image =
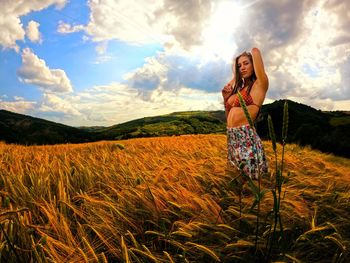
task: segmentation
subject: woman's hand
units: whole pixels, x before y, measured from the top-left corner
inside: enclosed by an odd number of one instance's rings
[[[232,87],[234,83],[235,80],[233,79],[228,83],[226,84],[222,90],[222,95],[224,99],[225,103],[227,99],[231,96],[233,89],[233,87]]]

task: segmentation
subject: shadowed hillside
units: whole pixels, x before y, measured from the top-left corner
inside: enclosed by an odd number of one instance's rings
[[[57,123],[33,117],[2,110],[0,110],[0,140],[10,143],[30,145],[36,144],[39,145],[45,144],[74,143],[88,142],[93,140],[91,133],[80,129]]]
[[[193,134],[226,134],[225,112],[221,111],[201,111],[179,112],[153,117],[147,117],[107,127],[83,127],[79,129],[27,116],[0,110],[0,140],[10,143],[31,144],[54,144],[70,142],[72,143],[87,142],[102,140],[116,140],[145,137],[151,137]],[[346,112],[323,112],[306,105],[289,101],[290,130],[287,142],[303,145],[310,145],[314,148],[350,158],[350,114]],[[284,100],[280,100],[270,104],[263,105],[261,117],[256,124],[259,135],[264,139],[268,139],[267,116],[271,115],[278,133],[281,126]]]
[[[244,186],[241,217],[238,196],[229,184],[234,174],[225,173],[226,155],[226,135],[186,135],[173,137],[143,138],[129,140],[69,145],[39,146],[21,146],[0,144],[0,186],[1,228],[0,241],[2,246],[0,257],[8,262],[30,262],[85,262],[258,262],[260,256],[266,253],[265,243],[273,197],[270,190],[266,193],[261,205],[262,220],[259,234],[258,251],[254,250],[256,211],[249,211],[254,198],[248,186]],[[283,253],[276,249],[272,249],[271,260],[282,262],[345,262],[349,258],[350,236],[350,165],[348,159],[337,157],[294,145],[287,145],[285,155],[285,182],[282,190],[283,196],[280,208],[284,227]],[[274,159],[270,141],[263,141],[270,167],[270,174],[262,179],[262,187],[268,189],[272,188],[274,173]]]
[[[326,152],[334,153],[343,156],[350,158],[350,114],[346,112],[334,111],[336,112],[324,112],[303,104],[298,103],[288,100],[289,112],[289,129],[288,142],[297,143],[301,145],[310,145],[314,148]],[[262,121],[258,122],[257,128],[259,135],[263,138],[268,139],[267,115],[270,114],[275,124],[277,134],[281,134],[283,107],[284,99],[273,103],[265,105],[262,109]]]

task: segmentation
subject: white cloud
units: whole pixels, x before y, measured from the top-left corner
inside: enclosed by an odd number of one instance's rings
[[[89,0],[90,14],[89,21],[86,25],[70,24],[60,21],[57,30],[63,34],[85,31],[84,41],[91,40],[96,42],[97,63],[101,63],[113,58],[107,53],[109,40],[118,40],[138,45],[149,43],[164,44],[164,51],[146,59],[144,65],[125,75],[124,83],[112,83],[108,85],[99,85],[83,92],[75,93],[65,72],[60,69],[50,69],[44,60],[39,58],[30,49],[24,49],[22,55],[23,66],[17,72],[23,82],[39,86],[44,93],[41,102],[36,105],[37,111],[43,114],[53,114],[63,122],[72,125],[110,125],[138,118],[187,110],[210,110],[223,109],[220,91],[223,85],[231,76],[230,63],[233,53],[248,50],[254,46],[259,47],[262,52],[270,81],[270,86],[265,103],[271,102],[275,99],[287,98],[325,110],[340,109],[349,109],[350,90],[348,86],[350,79],[350,38],[349,34],[350,22],[350,2],[338,0],[331,1],[319,0],[294,1],[290,0],[253,0],[245,6],[232,3],[244,3],[223,0],[213,1],[158,0],[154,1],[127,1]],[[16,48],[16,40],[24,39],[24,31],[19,19],[20,15],[47,6],[36,1],[28,1],[32,7],[23,11],[21,5],[7,17],[13,21],[12,26],[0,31],[0,43],[5,47]],[[11,37],[5,41],[3,32],[11,32]],[[14,6],[13,2],[7,1],[5,6]],[[0,30],[5,22],[0,17]],[[51,0],[50,4],[66,2]],[[73,92],[69,94],[59,95],[58,92]],[[18,97],[16,102],[25,100]],[[27,2],[20,1],[25,7]]]
[[[79,111],[74,105],[74,103],[79,101],[79,98],[71,95],[62,95],[58,96],[54,94],[47,93],[42,95],[41,99],[38,101],[30,101],[18,96],[14,96],[12,101],[3,101],[1,98],[8,98],[8,96],[1,96],[0,101],[0,109],[2,109],[17,113],[24,114],[41,118],[62,123],[69,123],[75,127],[75,123],[77,123],[87,119]]]
[[[106,53],[108,46],[108,42],[106,41],[102,42],[101,42],[96,46],[96,50],[99,55],[102,55]]]
[[[146,63],[141,67],[137,69],[133,72],[126,74],[124,78],[128,81],[128,85],[136,89],[140,92],[142,92],[144,97],[146,92],[156,89],[160,85],[166,81],[166,74],[168,70],[168,65],[163,61],[161,61],[161,58],[150,57],[145,59]]]
[[[101,42],[115,39],[137,45],[152,43],[162,43],[169,47],[175,46],[179,46],[188,50],[193,46],[200,45],[203,40],[202,32],[207,23],[215,5],[209,0],[196,1],[178,0],[170,0],[143,1],[129,0],[111,1],[105,0],[90,0],[88,4],[91,10],[89,23],[85,26],[81,25],[70,25],[61,21],[57,30],[62,33],[70,33],[80,31],[84,27],[87,34],[90,35],[92,40],[96,42]]]
[[[324,5],[323,4],[324,9],[329,10],[332,14],[337,14],[338,30],[339,34],[333,39],[332,44],[335,45],[341,45],[345,44],[348,45],[349,41],[350,16],[350,12],[349,11],[350,5],[349,1],[337,0],[333,0],[331,1],[323,1]]]
[[[78,93],[76,99],[69,101],[74,104],[84,117],[76,121],[75,125],[111,125],[127,121],[144,117],[166,114],[178,111],[194,110],[222,109],[217,93],[208,93],[204,91],[191,89],[183,87],[176,91],[165,90],[159,87],[149,92],[149,99],[145,100],[139,96],[139,90],[127,86],[123,84],[115,83],[111,83],[110,85],[98,86],[84,92]]]
[[[149,100],[150,92],[160,86],[163,90],[169,90],[175,92],[179,90],[183,86],[208,92],[220,92],[223,86],[232,76],[231,69],[231,65],[226,63],[223,59],[209,60],[210,61],[203,60],[195,55],[186,54],[185,56],[180,55],[173,51],[159,52],[155,57],[150,57],[145,60],[146,62],[143,66],[125,75],[125,79],[131,87],[138,89],[140,96],[145,100]]]
[[[108,126],[144,117],[166,114],[178,111],[193,110],[217,110],[222,108],[222,106],[217,93],[208,93],[200,90],[196,90],[183,87],[176,91],[164,90],[160,87],[154,90],[150,91],[150,99],[146,101],[139,96],[138,90],[119,83],[112,83],[108,85],[97,86],[79,93],[62,95],[44,94],[41,100],[32,111],[36,116],[74,126],[87,126],[97,125]]]
[[[22,54],[22,66],[18,69],[17,73],[21,81],[28,84],[32,84],[37,86],[41,88],[45,92],[72,92],[73,88],[64,70],[58,69],[51,69],[47,66],[45,61],[37,57],[29,48],[24,48]]]
[[[97,86],[79,93],[62,95],[50,94],[44,94],[39,102],[26,102],[23,98],[17,97],[15,102],[4,102],[0,100],[0,107],[12,111],[26,114],[74,126],[86,126],[99,125],[108,126],[144,117],[161,115],[179,111],[192,110],[217,110],[222,108],[222,106],[217,93],[208,93],[204,91],[181,87],[177,90],[172,91],[168,90],[164,90],[160,87],[150,91],[150,99],[146,101],[141,98],[138,90],[119,83],[112,83],[108,85]]]
[[[151,20],[151,24],[158,23],[162,32],[174,38],[176,42],[185,49],[189,50],[192,46],[201,45],[203,41],[202,31],[208,24],[208,19],[211,15],[214,7],[213,2],[209,0],[195,1],[191,1],[183,0],[179,1],[169,0],[164,0],[162,6],[157,8],[153,13],[154,17]]]
[[[9,111],[25,114],[34,110],[37,104],[37,102],[33,101],[27,101],[23,98],[19,97],[14,97],[14,101],[2,101],[0,98],[0,109],[3,109]]]
[[[69,24],[62,22],[64,21],[59,21],[59,24],[57,30],[59,33],[66,34],[77,32],[84,30],[84,26],[82,25],[75,25],[73,26]]]
[[[338,100],[334,105],[333,109],[331,110],[347,111],[349,111],[350,113],[350,100]]]
[[[4,48],[14,48],[18,53],[19,48],[15,41],[24,40],[25,34],[22,23],[20,17],[25,15],[33,11],[39,11],[46,8],[51,5],[56,5],[57,8],[62,8],[66,4],[67,0],[48,0],[44,1],[34,0],[1,0],[0,19],[0,45]]]
[[[18,96],[15,96],[13,97],[15,101],[21,101],[26,100],[22,97]]]
[[[40,24],[32,20],[28,23],[26,30],[26,33],[28,38],[30,41],[35,42],[41,43],[42,41],[41,35],[39,29]]]
[[[44,94],[37,110],[40,112],[51,112],[62,113],[64,114],[66,118],[71,118],[72,116],[77,117],[77,116],[81,116],[81,114],[73,105],[69,100],[69,97],[63,97],[63,98],[53,94]]]
[[[336,101],[350,99],[350,90],[348,86],[350,79],[350,44],[348,40],[348,29],[350,25],[350,13],[344,10],[349,10],[350,4],[339,0],[333,2],[310,0],[299,2],[288,0],[278,2],[270,0],[254,1],[246,8],[242,6],[241,15],[241,26],[233,28],[224,33],[232,32],[231,37],[238,46],[232,45],[232,50],[244,51],[256,45],[261,49],[270,81],[270,87],[266,100],[271,101],[286,97],[312,106],[317,108],[330,110],[338,108]],[[191,88],[209,91],[219,91],[221,87],[230,77],[230,66],[227,59],[229,49],[216,56],[207,56],[210,52],[210,46],[220,45],[217,43],[208,43],[204,41],[202,46],[188,52],[180,50],[168,49],[152,58],[148,58],[144,66],[125,76],[129,84],[138,89],[140,98],[146,101],[151,101],[155,90],[160,88],[164,91],[172,91],[179,90],[182,85]],[[209,35],[215,28],[208,27]],[[229,43],[231,38],[226,38],[224,43]],[[211,20],[215,22],[216,12]],[[213,10],[220,11],[220,7]],[[223,50],[228,46],[223,45]]]
[[[255,46],[261,49],[270,81],[270,86],[267,96],[271,99],[278,99],[282,97],[297,98],[307,104],[329,109],[336,106],[336,100],[350,99],[350,91],[348,87],[350,58],[350,46],[348,29],[350,25],[350,15],[348,11],[350,7],[350,1],[334,1],[312,0],[300,1],[286,0],[282,1],[264,0],[255,1],[254,5],[246,10],[241,22],[245,29],[239,27],[232,32],[232,37],[236,39],[238,50],[241,52]]]
[[[91,11],[90,16],[90,20],[86,27],[86,32],[91,36],[93,40],[98,42],[102,41],[106,41],[114,39],[118,39],[124,41],[137,44],[141,44],[155,42],[159,42],[158,39],[160,36],[158,30],[153,31],[148,21],[152,17],[150,17],[157,7],[161,5],[161,1],[153,1],[151,3],[144,1],[130,1],[126,0],[118,1],[109,1],[105,0],[97,1],[91,0],[93,1],[89,1],[89,6]]]
[[[107,54],[108,42],[109,41],[102,41],[104,42],[99,42],[95,49],[98,55],[94,63],[95,64],[99,64],[104,63],[113,59],[115,57]]]

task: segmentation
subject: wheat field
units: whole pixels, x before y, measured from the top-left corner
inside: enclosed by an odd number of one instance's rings
[[[271,221],[270,216],[274,198],[268,190],[261,204],[258,247],[254,248],[256,215],[256,209],[250,209],[253,201],[252,193],[247,185],[243,185],[243,196],[240,203],[237,193],[230,183],[239,174],[226,169],[226,135],[186,135],[182,136],[133,139],[129,140],[47,146],[27,146],[0,144],[0,232],[0,262],[257,262],[265,254]],[[285,149],[285,182],[282,190],[281,215],[284,227],[282,246],[273,248],[271,262],[346,262],[350,255],[350,160],[289,144]],[[269,189],[273,187],[274,157],[270,141],[263,141],[271,172],[262,179],[262,188]]]

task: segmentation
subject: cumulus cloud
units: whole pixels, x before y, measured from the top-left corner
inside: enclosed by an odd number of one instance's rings
[[[186,87],[180,87],[177,91],[165,90],[160,87],[150,91],[150,100],[143,100],[139,95],[139,90],[120,83],[110,83],[112,84],[95,86],[87,90],[73,94],[54,94],[44,93],[39,102],[26,101],[22,98],[18,97],[11,102],[7,101],[0,101],[0,108],[6,109],[12,111],[39,117],[74,126],[99,125],[108,126],[128,121],[134,119],[171,113],[174,112],[190,110],[218,110],[222,108],[217,93],[210,93],[196,89],[190,89]]]
[[[57,30],[59,33],[66,34],[82,31],[84,28],[84,26],[82,25],[75,25],[73,26],[69,24],[62,22],[64,21],[59,21],[59,24]]]
[[[200,90],[190,89],[183,86],[176,91],[165,90],[160,87],[149,91],[149,99],[145,100],[139,96],[139,90],[120,83],[111,83],[110,85],[96,86],[91,89],[78,93],[74,103],[79,111],[85,118],[80,120],[80,126],[89,123],[95,125],[110,125],[144,117],[172,113],[172,112],[188,110],[196,110],[221,109],[222,107],[219,102],[217,93],[210,93]]]
[[[231,38],[237,44],[232,46],[232,50],[244,51],[256,46],[261,49],[270,81],[270,88],[267,95],[269,101],[282,98],[291,98],[318,108],[329,109],[337,106],[333,101],[350,99],[350,91],[348,87],[350,72],[350,45],[347,40],[350,36],[348,30],[350,23],[349,3],[342,1],[322,1],[310,0],[297,2],[290,0],[278,1],[263,0],[259,1],[253,1],[249,4],[240,6],[241,10],[241,27],[232,27]],[[174,91],[182,86],[203,90],[210,92],[219,91],[223,85],[231,76],[229,62],[221,56],[203,60],[207,50],[200,46],[198,49],[194,49],[193,56],[185,53],[178,52],[178,54],[169,50],[148,59],[144,65],[127,76],[128,83],[139,90],[139,96],[145,100],[150,100],[154,90],[158,89]],[[166,0],[156,13],[161,16],[168,17],[172,10],[180,10],[184,7],[191,10],[189,6],[184,5],[180,6],[173,2]],[[173,27],[169,27],[167,33],[172,32]],[[181,31],[187,32],[187,28]],[[190,41],[193,45],[196,41]],[[196,40],[200,39],[198,34]]]
[[[93,40],[98,42],[102,41],[106,41],[114,39],[118,39],[124,41],[137,44],[141,44],[155,42],[159,36],[157,31],[153,31],[148,22],[149,17],[157,6],[162,3],[159,1],[152,1],[152,3],[144,1],[130,1],[126,0],[118,1],[108,1],[104,0],[98,1],[89,1],[89,6],[91,11],[90,16],[90,20],[85,29],[87,33],[91,36]]]
[[[32,20],[28,23],[26,30],[26,33],[29,40],[33,42],[37,42],[40,43],[42,42],[41,35],[39,29],[40,24]]]
[[[340,65],[340,70],[339,72],[341,77],[341,83],[339,91],[339,96],[338,100],[350,99],[350,90],[349,86],[350,80],[350,55],[347,55],[346,60],[342,63]]]
[[[24,114],[31,112],[34,110],[37,104],[37,102],[33,101],[27,101],[23,98],[21,97],[15,96],[12,101],[2,101],[4,100],[0,99],[0,109],[4,109],[5,110],[19,113]],[[5,96],[1,96],[4,98],[5,98]]]
[[[38,111],[43,112],[54,112],[62,114],[64,114],[66,118],[81,116],[81,114],[73,105],[69,100],[69,97],[68,99],[63,97],[63,98],[54,94],[43,94],[41,101],[39,104]]]
[[[184,56],[181,56],[174,53],[163,52],[154,57],[146,58],[146,63],[141,67],[130,73],[125,76],[128,85],[138,90],[139,96],[145,100],[149,100],[151,92],[159,87],[163,90],[178,92],[182,87],[186,87],[204,91],[205,92],[219,92],[224,84],[228,81],[232,74],[231,71],[231,66],[221,59],[206,61],[203,62],[200,58]]]
[[[19,0],[15,1],[9,0],[1,0],[0,18],[0,45],[4,48],[14,48],[18,53],[19,48],[15,41],[24,40],[25,34],[25,30],[23,29],[23,25],[20,19],[20,17],[25,15],[33,11],[39,11],[46,8],[51,5],[56,5],[57,8],[62,8],[66,4],[67,0],[49,0],[45,1],[31,0]]]
[[[157,8],[154,12],[154,17],[149,21],[153,24],[162,19],[162,31],[166,34],[173,36],[176,41],[183,47],[188,50],[190,47],[201,44],[203,40],[202,37],[203,28],[207,25],[208,17],[210,17],[213,7],[212,1],[208,0],[197,1],[177,0],[165,0],[162,6]]]
[[[85,26],[81,25],[70,25],[61,21],[57,30],[62,33],[70,33],[82,30],[83,27],[87,34],[91,36],[92,40],[98,42],[116,39],[137,45],[151,43],[162,43],[168,46],[178,45],[185,49],[189,49],[193,46],[201,44],[202,40],[202,32],[214,7],[212,1],[208,0],[198,0],[194,1],[180,0],[167,0],[147,1],[123,0],[117,1],[99,0],[101,1],[91,0],[88,4],[91,10],[89,23]]]
[[[236,39],[238,50],[243,51],[255,46],[261,49],[266,67],[270,80],[270,88],[267,95],[269,99],[294,98],[317,108],[330,109],[334,106],[333,101],[350,98],[350,92],[347,87],[349,72],[349,62],[350,44],[347,40],[349,36],[350,16],[349,12],[350,4],[346,1],[318,1],[314,0],[300,1],[285,0],[281,1],[263,0],[254,2],[254,5],[245,9],[242,24],[247,25],[244,30],[238,28],[232,33],[232,37]]]
[[[349,31],[350,23],[350,12],[349,14],[350,3],[347,1],[338,0],[334,0],[332,1],[325,1],[323,7],[324,9],[328,10],[333,14],[337,14],[338,26],[338,30],[339,34],[332,40],[331,44],[336,45],[348,44],[349,42],[350,35]]]
[[[146,91],[150,91],[155,89],[162,83],[164,83],[166,74],[168,69],[168,67],[163,61],[159,61],[157,58],[151,57],[146,59],[145,65],[126,75],[125,78],[129,86],[139,90],[139,92],[143,91],[143,97]]]
[[[173,88],[179,85],[183,85],[190,88],[202,90],[206,92],[220,92],[225,83],[229,80],[232,75],[231,70],[231,66],[222,59],[213,60],[205,62],[199,60],[187,59],[183,58],[183,63],[179,63],[178,60],[179,58],[175,56],[171,56],[167,58],[170,65],[169,69],[167,73],[167,81],[166,86],[169,88]]]
[[[350,36],[348,28],[350,28],[350,3],[346,1],[307,0],[303,1],[283,0],[252,0],[244,6],[247,1],[236,1],[242,5],[233,6],[233,1],[213,1],[157,0],[150,3],[146,1],[125,1],[90,0],[88,4],[91,12],[89,22],[85,25],[68,24],[60,20],[57,30],[63,34],[85,31],[84,40],[96,41],[97,64],[111,58],[107,53],[108,42],[115,39],[137,45],[148,43],[164,44],[164,50],[146,59],[144,65],[126,74],[123,83],[112,83],[108,85],[98,85],[82,92],[73,93],[71,84],[65,72],[60,69],[50,69],[44,60],[40,59],[29,49],[24,49],[22,53],[23,63],[17,74],[23,82],[36,85],[44,92],[40,102],[36,104],[25,104],[23,98],[16,98],[10,103],[20,103],[27,105],[29,111],[34,107],[40,114],[48,114],[67,124],[74,125],[110,125],[138,118],[187,110],[210,110],[223,109],[220,91],[222,87],[232,76],[230,63],[231,57],[230,52],[240,52],[256,46],[262,51],[265,65],[270,81],[270,87],[265,102],[269,103],[276,99],[287,98],[325,110],[349,108],[350,94],[348,84],[350,80]],[[24,39],[23,27],[18,19],[16,30],[9,28],[5,30],[19,33],[5,46],[14,48],[15,40]],[[12,18],[18,18],[22,12],[16,11]],[[0,30],[0,43],[5,47],[3,38]],[[33,10],[42,4],[37,4],[29,10]],[[11,105],[6,102],[0,101],[1,105]],[[65,1],[52,1],[51,4]]]
[[[39,102],[34,105],[36,109],[31,109],[31,113],[37,116],[69,125],[76,126],[97,125],[108,126],[144,117],[166,114],[179,111],[190,110],[217,110],[222,108],[217,93],[208,93],[204,91],[182,87],[177,91],[164,90],[160,87],[150,91],[150,100],[143,100],[139,95],[139,91],[124,84],[116,83],[110,83],[112,84],[95,86],[87,90],[73,94],[60,95],[52,94],[44,94]]]
[[[31,101],[19,96],[15,96],[11,99],[4,95],[0,96],[0,109],[2,109],[23,114],[34,116],[41,118],[48,119],[52,121],[69,124],[75,126],[75,122],[76,123],[80,122],[80,119],[84,120],[87,118],[80,113],[78,109],[74,106],[76,102],[79,102],[79,97],[74,96],[70,95],[57,95],[48,93],[44,93],[41,98],[37,101]],[[3,98],[7,100],[3,100]]]
[[[29,48],[24,48],[22,54],[22,66],[18,69],[17,73],[21,81],[28,84],[32,84],[37,86],[45,92],[72,92],[73,88],[64,70],[58,69],[51,69],[47,66],[45,61],[37,57]]]

